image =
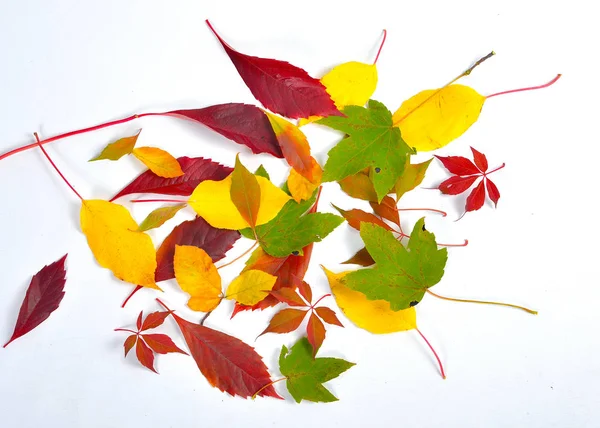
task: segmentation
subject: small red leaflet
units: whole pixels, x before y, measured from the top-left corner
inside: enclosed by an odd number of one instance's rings
[[[64,296],[64,287],[66,280],[65,262],[68,255],[65,255],[59,260],[41,269],[32,279],[21,306],[13,334],[9,341],[4,345],[4,349],[9,344],[18,338],[26,334],[35,328],[48,318],[58,307]]]
[[[486,156],[482,153],[471,147],[473,155],[474,163],[470,160],[464,157],[458,156],[436,156],[442,163],[449,172],[455,175],[442,182],[437,188],[444,194],[451,195],[457,195],[466,191],[481,177],[482,179],[471,192],[467,198],[465,206],[465,211],[459,219],[468,212],[478,210],[483,206],[486,195],[486,189],[490,199],[496,207],[500,197],[500,193],[497,187],[489,178],[490,174],[504,168],[504,163],[500,166],[488,172],[488,162]]]

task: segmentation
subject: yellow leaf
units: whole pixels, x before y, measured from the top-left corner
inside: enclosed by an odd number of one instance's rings
[[[288,178],[287,182],[288,188],[292,196],[296,202],[300,202],[308,199],[312,196],[314,192],[319,186],[312,183],[301,175],[294,169],[292,169]]]
[[[80,214],[81,228],[87,239],[89,247],[100,265],[111,270],[117,278],[130,283],[156,289],[160,289],[155,283],[155,271],[157,266],[155,248],[150,237],[145,233],[138,231],[138,226],[126,208],[120,205],[103,200],[83,200]]]
[[[112,143],[108,144],[98,156],[90,160],[89,162],[101,160],[110,160],[115,161],[126,155],[131,153],[134,148],[141,131],[141,129],[136,135],[122,138]]]
[[[226,298],[235,300],[239,303],[245,305],[254,305],[263,300],[270,292],[277,281],[277,277],[262,271],[256,270],[249,270],[244,272],[232,281],[227,289]]]
[[[152,172],[161,177],[170,178],[178,177],[184,174],[178,161],[171,155],[167,152],[161,149],[152,147],[141,147],[133,150],[133,155],[147,166]]]
[[[343,284],[342,279],[348,272],[334,273],[322,267],[326,274],[333,294],[339,307],[343,311],[347,318],[359,327],[376,334],[383,334],[410,330],[417,328],[416,317],[416,312],[414,307],[398,311],[391,311],[389,302],[382,300],[368,300],[365,295],[357,291],[352,290]]]
[[[371,97],[376,89],[378,78],[377,68],[375,64],[368,64],[352,61],[337,66],[321,78],[321,82],[326,88],[337,108],[341,110],[348,105],[364,106]],[[318,120],[320,116],[312,116],[307,119],[300,119],[299,126]]]
[[[231,199],[230,191],[233,177],[230,175],[221,181],[205,180],[198,185],[190,197],[188,204],[213,227],[224,229],[240,230],[251,226],[241,215]],[[260,202],[256,225],[258,226],[266,223],[273,219],[287,202],[292,198],[265,178],[260,176],[255,176],[261,189],[260,196]]]
[[[443,147],[463,134],[478,118],[486,98],[468,86],[453,84],[440,89],[422,91],[404,102],[393,116],[393,123],[400,128],[402,137],[408,145],[415,148],[419,151],[430,151]]]
[[[181,289],[191,295],[187,305],[194,311],[209,312],[215,309],[221,301],[221,278],[211,258],[203,249],[193,246],[182,246],[176,245],[174,259],[174,270],[176,279]]]

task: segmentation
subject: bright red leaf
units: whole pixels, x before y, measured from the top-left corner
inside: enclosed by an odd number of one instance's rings
[[[489,197],[494,203],[496,207],[500,196],[500,194],[498,189],[494,183],[488,178],[486,181],[486,187],[488,194]]]
[[[175,353],[180,353],[186,355],[190,355],[184,351],[177,347],[170,337],[164,334],[142,334],[141,337],[151,349],[155,352],[160,354]],[[170,312],[164,312],[168,314]]]
[[[136,344],[136,355],[139,362],[146,367],[152,371],[158,374],[154,367],[154,355],[151,349],[145,344],[143,340],[138,340]]]
[[[487,171],[488,167],[488,163],[487,158],[484,154],[471,147],[471,150],[473,154],[473,158],[476,166],[479,168],[480,172],[482,172]]]
[[[440,184],[438,188],[443,194],[452,195],[457,195],[462,193],[471,187],[475,181],[480,177],[476,176],[469,176],[465,177],[457,176],[452,176]]]
[[[138,326],[139,331],[144,331],[156,328],[163,324],[164,320],[168,317],[169,313],[168,311],[157,311],[147,315],[140,329]]]
[[[458,156],[451,156],[447,157],[434,155],[436,158],[441,161],[447,170],[453,174],[463,176],[477,174],[481,172],[474,163],[470,160],[464,157]]]
[[[289,305],[290,306],[306,306],[306,303],[294,289],[290,288],[282,288],[278,290],[272,290],[271,294],[281,302]]]

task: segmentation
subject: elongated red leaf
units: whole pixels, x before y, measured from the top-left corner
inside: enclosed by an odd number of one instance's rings
[[[147,315],[142,325],[140,330],[143,331],[156,328],[163,324],[164,321],[168,316],[170,312],[168,311],[157,311]]]
[[[359,209],[354,209],[347,211],[337,207],[338,206],[333,205],[335,209],[339,211],[341,215],[345,218],[350,226],[355,229],[360,231],[361,223],[364,222],[372,223],[384,228],[389,231],[393,231],[393,229],[386,223],[377,217],[373,214],[363,211]]]
[[[138,340],[136,344],[136,355],[138,360],[141,364],[149,369],[154,372],[158,374],[154,367],[154,355],[152,351],[146,344],[143,340]]]
[[[471,147],[471,150],[473,154],[473,158],[476,166],[479,168],[480,172],[486,172],[488,168],[488,164],[487,157],[482,153]]]
[[[312,289],[311,287],[306,281],[295,278],[297,281],[297,286],[298,290],[304,299],[308,302],[312,302]]]
[[[291,288],[282,288],[278,290],[272,290],[271,294],[281,302],[289,305],[290,306],[302,307],[307,306],[307,304],[297,292]]]
[[[269,120],[265,113],[256,106],[240,103],[229,103],[225,104],[215,105],[200,109],[180,110],[170,112],[169,114],[182,116],[201,123],[227,138],[237,143],[249,147],[253,153],[268,153],[279,158],[283,158],[283,154]]]
[[[164,334],[142,334],[141,336],[148,346],[155,352],[160,354],[177,353],[188,355],[190,355],[186,352],[177,347],[170,337]],[[168,314],[170,312],[165,312]]]
[[[312,312],[307,325],[307,338],[313,349],[313,356],[315,356],[318,350],[322,344],[325,338],[326,332],[325,328],[321,320]]]
[[[279,334],[292,332],[298,328],[302,322],[308,310],[292,309],[283,309],[274,315],[266,329],[258,336],[261,336],[266,333],[279,333]]]
[[[140,312],[137,319],[136,324],[137,330],[140,331],[142,327],[143,311],[140,311]]]
[[[490,199],[494,202],[495,206],[497,206],[498,201],[500,197],[500,193],[497,187],[490,179],[486,177],[486,186],[488,194]]]
[[[475,187],[467,198],[465,208],[466,212],[479,210],[483,206],[485,199],[485,189],[484,185],[483,180]]]
[[[319,308],[315,308],[315,311],[320,318],[324,321],[329,324],[336,325],[342,327],[343,327],[343,325],[337,317],[334,311],[331,309],[327,307],[317,307]]]
[[[199,247],[205,251],[211,258],[215,262],[222,259],[240,237],[240,233],[232,230],[218,229],[211,226],[203,219],[199,217],[195,219],[182,222],[180,225],[176,226],[163,242],[157,252],[157,267],[155,277],[157,282],[174,278],[174,274],[173,263],[176,245],[187,245]]]
[[[173,178],[164,178],[159,176],[148,170],[144,172],[111,199],[113,201],[123,196],[136,193],[149,193],[171,195],[190,196],[199,183],[205,180],[212,180],[219,181],[227,177],[234,170],[231,168],[201,157],[191,158],[183,156],[177,159],[185,175]]]
[[[447,157],[434,155],[435,157],[441,161],[446,169],[453,174],[458,175],[466,176],[467,175],[479,174],[481,173],[472,161],[464,157],[460,156],[451,156]]]
[[[360,265],[366,267],[373,265],[375,262],[369,253],[367,249],[363,247],[363,248],[356,252],[354,256],[347,260],[341,263],[344,264],[353,264]]]
[[[136,344],[137,336],[136,334],[131,334],[133,335],[128,336],[124,343],[124,352],[125,358],[129,352],[133,347]]]
[[[65,262],[68,255],[65,255],[59,260],[41,269],[32,279],[21,306],[13,334],[9,341],[3,346],[5,347],[18,338],[26,334],[35,328],[48,318],[58,307],[64,296],[64,287],[66,280]]]
[[[191,353],[199,369],[211,385],[233,396],[238,395],[245,398],[252,396],[260,390],[258,396],[267,396],[281,399],[272,385],[266,386],[272,382],[267,369],[260,355],[250,346],[238,339],[229,335],[183,319],[176,315],[172,314],[180,329]]]
[[[446,180],[441,183],[438,188],[443,194],[452,195],[457,195],[462,193],[469,189],[473,184],[479,177],[477,176],[459,177],[461,176],[452,176]]]
[[[392,197],[386,195],[380,203],[374,202],[370,202],[370,204],[375,213],[385,219],[392,222],[397,225],[400,225],[399,213],[396,207],[396,203]]]
[[[236,51],[221,38],[207,20],[207,23],[223,47],[254,97],[270,110],[277,113],[290,118],[307,118],[313,115],[320,116],[341,115],[324,86],[320,81],[308,75],[307,71],[283,61],[246,55]]]

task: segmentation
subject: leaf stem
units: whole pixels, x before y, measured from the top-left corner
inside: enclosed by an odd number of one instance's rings
[[[206,313],[201,320],[200,319],[199,325],[204,325],[204,323],[209,316],[212,312],[213,311],[210,311]]]
[[[521,306],[506,303],[489,301],[485,301],[466,299],[460,299],[447,297],[439,295],[433,292],[428,289],[424,290],[433,296],[443,300],[458,302],[472,303],[481,304],[495,305],[500,306],[510,307],[522,310],[531,314],[536,315],[538,314],[538,312]]]
[[[84,201],[82,197],[66,178],[58,168],[44,148],[41,143],[37,132],[33,132],[36,139],[36,144],[41,150],[47,159],[55,170],[66,184],[76,195],[81,201]]]
[[[184,200],[164,199],[134,199],[136,200],[132,200],[129,202],[136,203],[153,203],[157,202],[176,203],[184,203],[186,204],[190,201]]]
[[[114,329],[114,331],[119,332],[129,332],[137,335],[140,333],[129,329],[117,328],[118,329]]]
[[[491,94],[485,97],[488,99],[497,96],[507,94],[527,91],[541,89],[548,87],[552,85],[557,81],[558,81],[562,74],[557,74],[552,80],[542,85],[522,88],[509,90]]]
[[[287,379],[287,377],[283,377],[283,378],[278,379],[267,384],[260,388],[256,393],[252,395],[251,399],[254,400],[261,391],[262,393],[262,391],[270,386],[274,385],[274,384]]]
[[[216,268],[219,269],[220,269],[230,265],[234,263],[246,255],[254,249],[258,244],[258,242],[255,242],[252,246],[243,253],[231,261],[222,265]]]
[[[469,243],[468,239],[465,239],[463,243],[461,244],[451,244],[437,243],[438,246],[447,247],[466,247]]]
[[[168,311],[171,313],[175,312],[173,311],[169,308],[168,308],[166,304],[162,302],[159,298],[156,298],[156,301]]]
[[[427,208],[398,208],[397,211],[429,211],[438,213],[445,217],[447,216],[447,213],[444,211],[435,209]]]
[[[442,363],[438,355],[433,347],[428,340],[417,327],[415,329],[421,337],[426,343],[432,352],[436,359],[438,363],[442,378],[446,380],[446,377]]]
[[[490,174],[499,170],[505,167],[505,163],[502,164],[502,165],[488,172],[483,173],[484,178],[485,177]]]
[[[317,300],[314,304],[310,305],[310,308],[313,309],[314,309],[317,304],[322,300],[327,297],[329,297],[332,295],[330,294],[325,294]]]
[[[383,38],[375,59],[373,64],[374,66],[377,62],[381,52],[386,40],[387,34],[387,32],[384,28],[383,31]]]
[[[122,305],[121,308],[125,308],[125,307],[128,302],[137,292],[143,288],[142,286],[138,285],[136,287],[125,300]]]

